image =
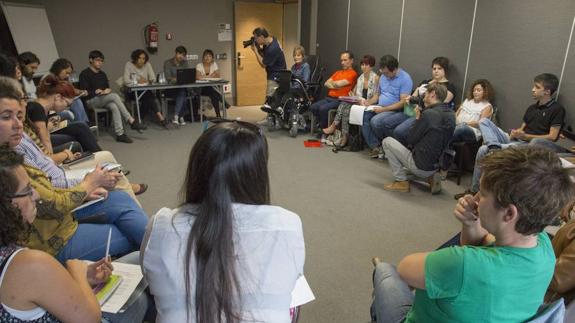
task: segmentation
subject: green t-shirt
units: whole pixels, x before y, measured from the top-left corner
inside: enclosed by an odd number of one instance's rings
[[[417,290],[412,308],[406,318],[406,322],[523,322],[535,315],[538,308],[543,302],[544,295],[553,275],[555,259],[549,238],[546,233],[539,233],[537,248],[521,248],[492,246],[480,247],[468,246],[447,248],[430,253],[425,259],[425,290]]]

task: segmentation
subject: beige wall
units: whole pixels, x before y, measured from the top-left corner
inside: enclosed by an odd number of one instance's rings
[[[298,3],[292,3],[284,5],[283,34],[284,37],[283,42],[283,47],[286,60],[286,64],[288,69],[294,64],[292,53],[295,46],[299,44],[298,41]]]

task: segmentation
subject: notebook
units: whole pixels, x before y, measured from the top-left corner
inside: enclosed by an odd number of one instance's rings
[[[182,69],[178,69],[177,71],[176,78],[176,83],[179,85],[195,83],[196,79],[196,69],[194,68],[186,68]]]

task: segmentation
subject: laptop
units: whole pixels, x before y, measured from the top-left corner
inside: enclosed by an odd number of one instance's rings
[[[177,71],[176,78],[176,82],[178,85],[195,83],[196,79],[196,68],[185,68],[183,69],[178,69]]]

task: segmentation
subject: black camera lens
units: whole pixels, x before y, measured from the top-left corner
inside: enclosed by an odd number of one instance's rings
[[[243,47],[246,48],[250,46],[254,43],[254,39],[253,37],[248,40],[243,41]]]
[[[411,96],[409,100],[409,104],[416,105],[422,105],[420,104],[421,102],[421,98],[417,96]]]

